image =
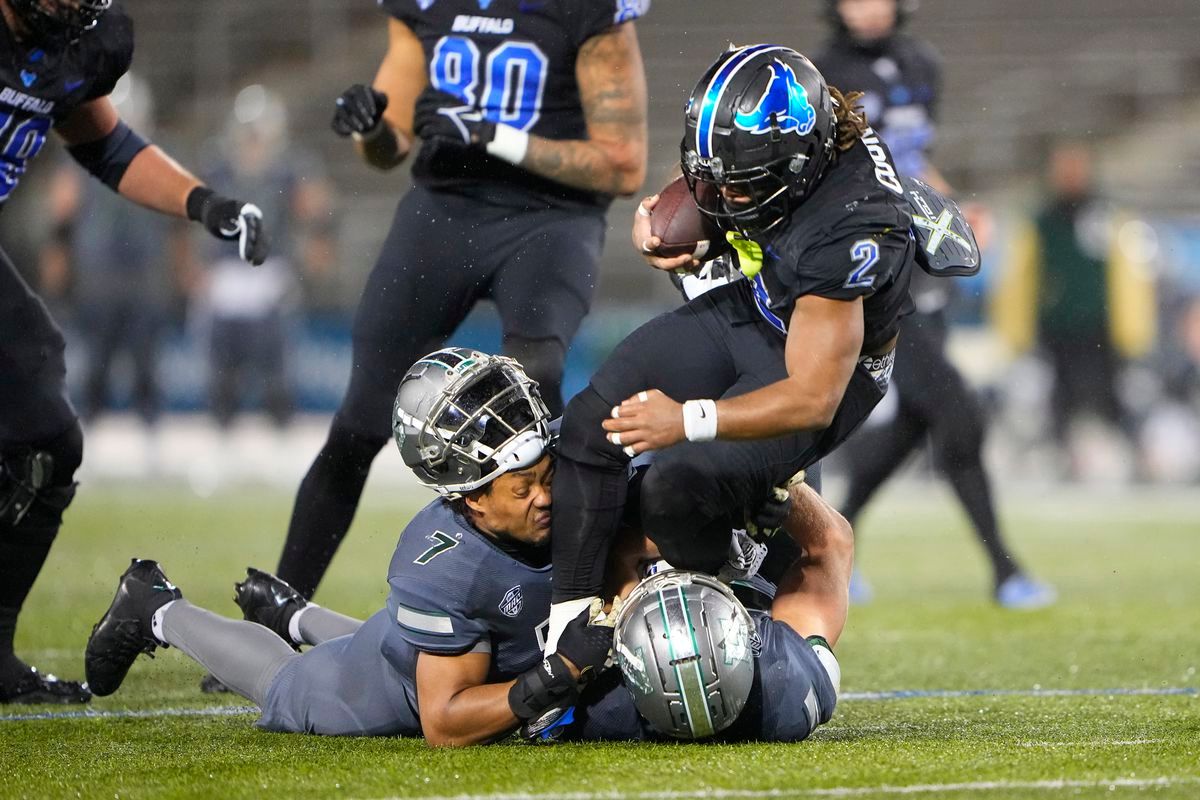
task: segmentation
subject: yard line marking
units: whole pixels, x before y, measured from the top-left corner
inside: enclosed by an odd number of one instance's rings
[[[1121,740],[1109,740],[1103,739],[1079,741],[1060,741],[1056,742],[1040,741],[1018,742],[1016,746],[1031,748],[1053,748],[1086,747],[1134,746],[1165,742],[1165,738],[1145,738],[1143,739]]]
[[[211,706],[200,708],[185,708],[105,710],[79,710],[6,715],[0,716],[0,722],[10,722],[75,719],[117,719],[140,718],[222,716],[233,716],[261,713],[256,706]]]
[[[1200,697],[1200,687],[1160,687],[1153,688],[1065,689],[993,690],[903,690],[872,692],[843,692],[838,701],[880,701],[937,698],[1038,697],[1103,697],[1126,696],[1175,696]],[[68,719],[102,719],[225,716],[260,713],[256,706],[211,706],[199,708],[185,708],[54,711],[0,715],[0,722],[13,722]]]
[[[1148,687],[1144,688],[1073,689],[1043,689],[1011,690],[984,689],[974,690],[902,690],[871,692],[845,692],[839,695],[839,701],[850,700],[887,700],[933,698],[1004,697],[1076,697],[1093,696],[1100,697],[1123,696],[1200,696],[1200,687]]]
[[[417,797],[413,800],[705,800],[710,797],[719,800],[761,800],[812,797],[855,797],[885,795],[910,795],[1025,790],[1050,791],[1087,788],[1159,788],[1200,784],[1200,777],[1185,776],[1173,778],[1162,777],[1150,779],[1120,778],[1105,780],[988,781],[938,784],[886,785],[871,787],[841,787],[798,789],[707,789],[680,791],[624,792],[616,790],[601,792],[464,794]],[[398,795],[384,800],[400,800]]]

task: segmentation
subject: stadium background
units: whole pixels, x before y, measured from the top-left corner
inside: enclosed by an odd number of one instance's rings
[[[1044,442],[1047,374],[1036,358],[1012,358],[988,323],[988,298],[1004,269],[1014,229],[1036,208],[1046,153],[1061,137],[1083,137],[1095,149],[1103,192],[1128,213],[1129,241],[1158,286],[1154,344],[1129,371],[1128,392],[1150,417],[1163,403],[1157,387],[1170,364],[1200,358],[1200,340],[1189,343],[1175,322],[1200,296],[1200,8],[1195,0],[922,0],[911,28],[942,51],[946,79],[936,162],[963,197],[988,203],[997,225],[981,278],[968,284],[955,309],[954,355],[988,398],[992,425],[989,451],[1005,533],[1033,573],[1057,586],[1060,602],[1027,615],[998,609],[990,600],[984,562],[949,491],[920,467],[891,485],[863,518],[859,562],[877,590],[874,604],[854,608],[839,650],[846,691],[833,723],[799,747],[630,746],[429,751],[420,741],[329,740],[259,734],[241,700],[199,694],[200,669],[173,650],[137,662],[122,693],[95,702],[86,718],[63,717],[59,709],[4,710],[0,718],[0,797],[438,797],[540,800],[837,797],[1118,797],[1194,798],[1200,790],[1200,634],[1197,629],[1200,510],[1200,394],[1168,415],[1162,486],[1134,480],[1128,454],[1105,432],[1083,437],[1088,481],[1071,487],[1060,482]],[[278,556],[296,486],[319,446],[348,371],[350,314],[408,175],[374,173],[328,130],[331,101],[346,85],[372,76],[385,43],[384,20],[370,0],[125,0],[139,31],[135,68],[154,88],[161,141],[191,165],[223,129],[237,90],[259,82],[284,96],[294,142],[324,158],[336,192],[337,271],[298,321],[293,371],[306,412],[283,433],[253,415],[224,437],[204,417],[205,359],[181,305],[161,370],[171,409],[149,447],[133,415],[125,412],[89,427],[81,490],[18,630],[18,650],[63,677],[80,677],[82,645],[130,555],[157,557],[194,602],[231,615],[230,585],[247,563],[269,568]],[[681,105],[695,78],[727,41],[777,40],[811,51],[827,36],[823,1],[658,2],[639,28],[652,99],[649,191],[669,174],[677,152]],[[355,526],[319,592],[320,603],[363,617],[380,607],[382,575],[399,527],[428,497],[411,486],[391,447],[374,473]],[[599,301],[571,355],[573,387],[624,332],[677,297],[626,245],[633,200],[614,203]],[[0,238],[17,263],[31,270],[49,230],[36,187],[49,181],[55,155],[45,152],[0,220]],[[495,345],[494,322],[486,311],[473,317],[460,341]],[[82,342],[69,339],[74,383],[82,376]],[[71,334],[70,308],[56,308]]]
[[[1002,4],[977,0],[923,0],[910,28],[933,43],[945,60],[945,80],[935,161],[963,199],[984,201],[994,210],[998,226],[981,277],[969,284],[955,311],[962,324],[977,326],[986,322],[986,294],[1003,272],[1011,223],[1031,213],[1047,151],[1062,137],[1084,137],[1096,151],[1102,188],[1115,203],[1149,225],[1129,229],[1161,283],[1160,297],[1175,310],[1200,293],[1200,144],[1192,134],[1200,120],[1200,44],[1194,34],[1200,10],[1191,0],[1163,0],[1134,4],[1112,0],[1011,0]],[[347,374],[349,316],[408,177],[407,168],[384,174],[369,169],[328,129],[331,101],[346,84],[371,78],[386,42],[383,16],[369,0],[353,3],[324,0],[212,0],[203,4],[175,0],[127,0],[138,30],[134,70],[149,81],[156,102],[160,139],[186,163],[197,163],[226,124],[233,95],[244,86],[261,82],[286,102],[293,144],[324,159],[335,190],[336,269],[330,280],[306,293],[314,300],[297,321],[292,373],[302,408],[326,412],[336,404]],[[755,0],[735,15],[726,3],[703,0],[684,4],[660,2],[638,27],[650,84],[650,165],[647,193],[669,177],[677,152],[682,104],[697,74],[728,41],[780,40],[812,52],[828,35],[823,2]],[[631,200],[614,203],[597,305],[572,353],[568,388],[578,388],[602,354],[632,326],[675,301],[674,291],[626,247]],[[200,346],[181,323],[166,350],[162,371],[169,407],[195,411],[204,405],[205,365]],[[17,263],[29,269],[48,230],[37,191],[23,191],[0,223]],[[482,346],[496,345],[494,319],[485,308],[470,320],[459,340]],[[1152,359],[1181,348],[1167,315]],[[976,361],[976,377],[995,382],[1003,376],[1002,360]],[[80,348],[72,347],[72,377],[78,383]],[[28,180],[45,180],[51,170],[43,162]],[[70,308],[55,309],[70,328]]]

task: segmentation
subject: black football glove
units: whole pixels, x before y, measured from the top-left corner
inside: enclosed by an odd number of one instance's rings
[[[200,186],[192,190],[187,199],[186,207],[188,219],[201,223],[209,233],[220,239],[238,242],[239,255],[244,260],[255,266],[261,265],[270,253],[270,242],[264,228],[261,210],[254,204],[225,197],[206,187]]]
[[[581,671],[581,678],[585,679],[607,667],[612,653],[615,620],[619,609],[619,603],[615,603],[611,613],[604,615],[601,602],[598,598],[592,601],[590,608],[586,609],[567,624],[557,643],[556,653],[571,661]]]
[[[424,140],[438,138],[447,139],[472,147],[484,148],[494,140],[496,127],[494,123],[484,118],[479,110],[463,103],[461,99],[446,92],[429,88],[424,91],[416,102],[414,113],[414,130],[417,136]]]
[[[334,132],[343,137],[354,135],[368,136],[379,128],[388,104],[387,96],[371,87],[361,84],[355,84],[343,92],[335,101],[336,108],[331,125]]]
[[[532,738],[556,721],[569,708],[578,700],[577,684],[559,654],[551,654],[536,665],[517,677],[508,694],[508,703],[514,715],[525,724],[533,726]]]

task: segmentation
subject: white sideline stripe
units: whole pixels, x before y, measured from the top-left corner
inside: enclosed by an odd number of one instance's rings
[[[852,701],[876,701],[939,698],[1050,697],[1178,696],[1200,697],[1200,687],[1161,687],[1157,688],[987,690],[901,690],[886,692],[847,692],[839,695],[839,702]],[[130,710],[91,710],[55,711],[0,715],[0,723],[42,720],[72,719],[145,718],[206,716],[229,716],[258,713],[259,709],[254,706],[211,706],[199,708],[174,708]],[[1130,744],[1142,741],[1131,740]]]
[[[106,710],[83,710],[4,715],[0,716],[0,722],[10,722],[77,719],[118,719],[141,718],[224,716],[235,716],[261,713],[257,706],[211,706],[200,708],[182,708]]]
[[[1029,748],[1111,747],[1136,746],[1166,742],[1164,738],[1146,738],[1144,739],[1120,740],[1107,740],[1103,739],[1079,741],[1059,741],[1055,742],[1043,741],[1018,742],[1017,746]]]
[[[745,790],[715,788],[686,791],[624,792],[617,791],[601,792],[467,794],[416,797],[409,800],[703,800],[710,798],[736,800],[760,800],[811,797],[855,797],[885,795],[911,795],[1014,790],[1034,790],[1051,791],[1086,788],[1159,788],[1200,784],[1200,776],[1171,778],[1163,777],[1150,779],[1119,778],[1108,780],[989,781],[935,784],[885,785],[873,787],[832,787],[828,788]],[[402,800],[398,795],[382,800]]]

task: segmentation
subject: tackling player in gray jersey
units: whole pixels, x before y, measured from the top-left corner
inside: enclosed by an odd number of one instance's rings
[[[111,606],[93,630],[84,659],[90,686],[100,696],[116,691],[139,653],[174,645],[263,710],[259,726],[272,731],[348,735],[424,735],[432,745],[463,745],[493,740],[547,710],[574,701],[577,683],[558,656],[542,659],[550,595],[549,549],[551,460],[549,414],[533,383],[513,360],[454,347],[420,359],[401,382],[392,423],[403,458],[421,481],[443,495],[417,514],[403,532],[389,568],[387,605],[363,624],[308,603],[286,583],[255,570],[237,587],[239,604],[252,622],[230,620],[188,603],[153,561],[135,560],[123,576]],[[597,658],[594,653],[569,653],[581,663]],[[300,644],[319,645],[300,655],[292,647]]]

